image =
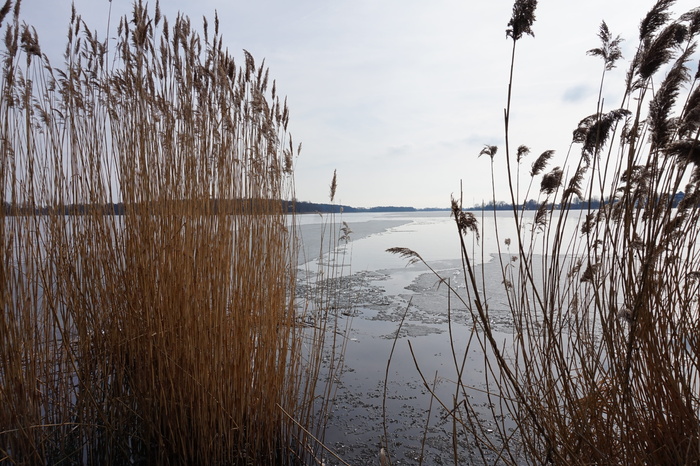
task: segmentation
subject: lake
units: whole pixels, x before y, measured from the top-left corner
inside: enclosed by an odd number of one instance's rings
[[[300,259],[302,275],[313,280],[317,271],[329,266],[342,271],[341,286],[344,296],[341,328],[350,325],[341,342],[345,347],[343,371],[336,379],[332,410],[325,434],[324,442],[349,464],[377,464],[380,445],[386,445],[394,464],[418,464],[423,444],[423,465],[452,462],[452,420],[431,397],[423,379],[448,406],[456,393],[457,361],[461,364],[473,327],[471,317],[463,303],[448,295],[447,289],[424,264],[407,265],[407,259],[385,252],[390,247],[405,247],[414,250],[457,290],[465,290],[460,255],[460,243],[454,220],[448,211],[410,213],[355,213],[336,216],[334,225],[318,214],[298,217],[304,247]],[[512,248],[515,253],[516,232],[510,211],[497,213],[498,236],[494,227],[493,213],[474,212],[482,228],[482,238],[478,244],[471,233],[465,239],[474,261],[489,293],[489,309],[500,341],[510,340],[511,331],[506,298],[502,290],[499,253],[511,255],[505,238],[512,238]],[[479,389],[485,389],[483,351],[472,342],[465,359],[466,384],[477,388],[468,394],[474,405],[483,407],[485,423],[488,404],[494,401]],[[327,242],[341,226],[344,221],[353,232],[348,243],[341,242],[333,254],[317,240],[323,231]],[[471,439],[459,437],[460,464],[480,461]],[[386,399],[387,440],[384,442],[384,384],[390,354]],[[526,229],[530,229],[534,212],[526,212]],[[573,220],[568,227],[573,234],[576,227]],[[332,458],[327,458],[327,464],[339,464]]]

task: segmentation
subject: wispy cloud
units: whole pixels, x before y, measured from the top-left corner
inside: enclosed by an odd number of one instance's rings
[[[562,98],[565,102],[580,102],[581,100],[594,94],[594,90],[590,85],[586,84],[580,84],[567,88],[564,92]]]

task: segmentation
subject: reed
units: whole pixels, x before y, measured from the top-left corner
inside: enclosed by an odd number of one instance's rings
[[[65,64],[54,67],[42,53],[36,31],[21,22],[20,3],[7,1],[0,12],[4,35],[0,105],[0,195],[2,199],[0,238],[0,300],[0,460],[21,464],[295,464],[307,461],[316,446],[308,413],[315,401],[313,376],[322,359],[302,357],[305,347],[321,348],[325,334],[302,327],[295,301],[297,229],[284,201],[293,199],[293,160],[298,153],[287,130],[290,113],[263,63],[258,66],[248,52],[240,64],[223,48],[217,16],[212,27],[205,18],[201,36],[185,15],[169,23],[156,6],[153,14],[138,0],[131,16],[119,19],[115,43],[99,40],[73,9],[66,42]],[[315,310],[321,320],[328,308]],[[307,412],[301,424],[294,417]]]
[[[481,282],[475,261],[465,245],[465,237],[480,232],[474,216],[453,200],[453,212],[462,243],[462,256],[468,290],[453,292],[470,311],[476,332],[473,344],[483,352],[486,377],[482,385],[489,394],[490,433],[485,426],[482,407],[474,406],[469,395],[472,389],[455,357],[459,401],[442,403],[477,447],[483,461],[511,464],[696,464],[700,459],[700,318],[698,303],[700,254],[697,244],[700,215],[699,72],[693,59],[700,27],[700,10],[695,9],[674,19],[669,11],[673,1],[659,0],[641,22],[637,52],[631,57],[620,100],[610,108],[600,98],[592,114],[578,122],[570,149],[559,166],[546,171],[553,153],[547,150],[532,163],[530,188],[520,192],[521,167],[530,148],[521,145],[515,152],[510,139],[510,105],[513,88],[512,70],[505,114],[505,156],[508,169],[499,178],[507,179],[513,206],[512,219],[519,235],[501,239],[502,288],[507,295],[512,334],[508,341],[498,340],[488,304],[493,289]],[[511,71],[515,63],[516,48],[525,34],[532,34],[536,2],[516,0],[508,32],[513,48]],[[588,53],[602,59],[601,96],[607,72],[619,63],[620,41],[603,22],[599,31],[601,45]],[[535,194],[539,208],[532,223],[525,217],[523,200]],[[575,199],[601,199],[601,209],[573,209]],[[393,250],[411,259],[421,259],[415,251]],[[494,146],[481,152],[494,157]]]

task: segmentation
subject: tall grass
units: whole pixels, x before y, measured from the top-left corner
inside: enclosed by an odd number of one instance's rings
[[[264,65],[257,66],[249,53],[239,65],[223,46],[218,17],[199,34],[185,15],[169,23],[156,6],[152,15],[139,0],[131,16],[119,19],[116,42],[100,41],[74,10],[68,30],[64,65],[54,67],[43,53],[35,30],[21,22],[20,4],[8,1],[2,9],[4,40],[0,105],[0,194],[2,201],[0,243],[3,259],[0,263],[0,461],[27,464],[290,464],[309,460],[317,447],[309,435],[318,358],[303,358],[305,347],[320,348],[324,335],[299,326],[294,301],[296,273],[296,227],[284,200],[293,198],[293,158],[298,154],[287,131],[289,113]],[[294,416],[305,413],[302,425]]]
[[[524,36],[533,32],[536,1],[516,0],[508,31],[513,47],[511,74],[505,114],[505,152],[507,171],[494,179],[506,180],[510,189],[516,238],[500,238],[503,252],[499,258],[513,338],[499,341],[488,302],[495,284],[484,286],[463,238],[481,231],[474,216],[453,200],[453,212],[462,242],[462,256],[468,291],[455,293],[472,313],[475,340],[484,353],[485,389],[490,395],[488,424],[470,396],[472,388],[455,357],[458,385],[455,399],[442,402],[464,432],[474,439],[483,460],[515,464],[697,464],[700,460],[700,254],[697,243],[700,233],[700,72],[697,67],[696,40],[700,30],[700,8],[674,18],[669,11],[673,1],[659,0],[640,23],[637,52],[629,60],[629,67],[618,103],[601,101],[575,128],[572,145],[559,166],[548,169],[553,153],[547,150],[533,162],[529,174],[531,181],[525,197],[520,189],[521,168],[530,149],[523,144],[516,149],[510,138],[510,110],[516,49]],[[603,23],[599,31],[600,46],[588,52],[602,59],[601,96],[607,72],[617,65],[621,56],[618,38]],[[535,194],[539,207],[532,222],[524,210],[523,200]],[[601,199],[601,208],[574,209],[574,200]],[[420,260],[416,252],[399,248],[392,251]],[[481,152],[498,157],[494,146]]]

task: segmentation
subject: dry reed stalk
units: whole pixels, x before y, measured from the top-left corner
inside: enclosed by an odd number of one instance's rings
[[[479,446],[509,464],[696,464],[700,459],[700,314],[698,310],[700,255],[697,245],[700,217],[698,155],[700,124],[697,117],[699,71],[689,69],[700,28],[700,10],[696,9],[672,21],[669,7],[673,2],[660,0],[641,22],[639,50],[631,60],[624,93],[618,108],[605,109],[600,97],[593,114],[580,120],[571,148],[562,165],[545,174],[546,163],[552,154],[546,151],[532,166],[530,187],[542,175],[534,223],[529,228],[519,205],[520,149],[515,159],[509,146],[512,69],[505,115],[507,168],[517,237],[511,240],[517,254],[514,262],[501,255],[502,276],[513,330],[512,341],[498,343],[486,303],[490,292],[478,282],[474,261],[462,239],[462,255],[468,290],[453,293],[472,314],[479,346],[483,349],[487,391],[497,393],[490,406],[493,424],[507,416],[515,422],[515,435],[500,427],[490,436],[480,425],[468,395],[471,389],[460,379],[461,402],[440,402],[466,434],[472,434]],[[531,31],[536,2],[516,1],[508,34],[513,40],[513,67],[516,42]],[[599,33],[601,47],[588,52],[604,59],[601,90],[607,73],[621,56],[618,37],[613,37],[604,22]],[[600,208],[576,209],[573,196],[600,199]],[[460,204],[452,206],[461,238],[468,233]],[[415,252],[394,250],[412,259],[422,260]]]
[[[18,2],[11,20],[7,21],[1,85],[0,190],[2,197],[0,245],[4,259],[0,263],[2,311],[0,329],[0,456],[10,461],[43,464],[65,461],[92,464],[122,464],[140,460],[155,464],[287,464],[306,459],[309,426],[288,416],[313,404],[315,393],[308,380],[322,360],[302,358],[302,337],[308,336],[296,323],[294,296],[297,263],[294,217],[288,214],[286,199],[293,199],[292,162],[295,152],[287,130],[289,111],[268,81],[268,71],[247,53],[241,66],[223,49],[217,17],[213,35],[198,36],[185,15],[169,25],[157,8],[153,18],[139,0],[130,17],[119,20],[115,53],[89,31],[74,10],[69,30],[65,68],[51,67],[30,27],[21,24]],[[326,335],[316,332],[307,342],[317,353]]]
[[[314,426],[319,443],[313,447],[315,452],[328,451],[337,461],[339,457],[324,444],[325,436],[325,429],[335,398],[337,387],[336,381],[340,380],[344,369],[344,357],[348,341],[347,337],[352,323],[351,303],[341,302],[340,297],[343,291],[343,279],[345,268],[350,266],[349,257],[345,254],[351,239],[352,231],[347,223],[343,221],[337,222],[336,214],[332,213],[324,218],[314,288],[311,296],[307,296],[306,305],[302,318],[313,323],[310,336],[312,340],[321,339],[327,343],[323,346],[319,345],[310,345],[308,353],[309,367],[314,367],[315,371],[308,377],[305,392],[316,393],[315,403],[309,405],[305,411],[307,425]],[[333,204],[337,186],[337,175],[335,170],[330,187],[329,201]]]

